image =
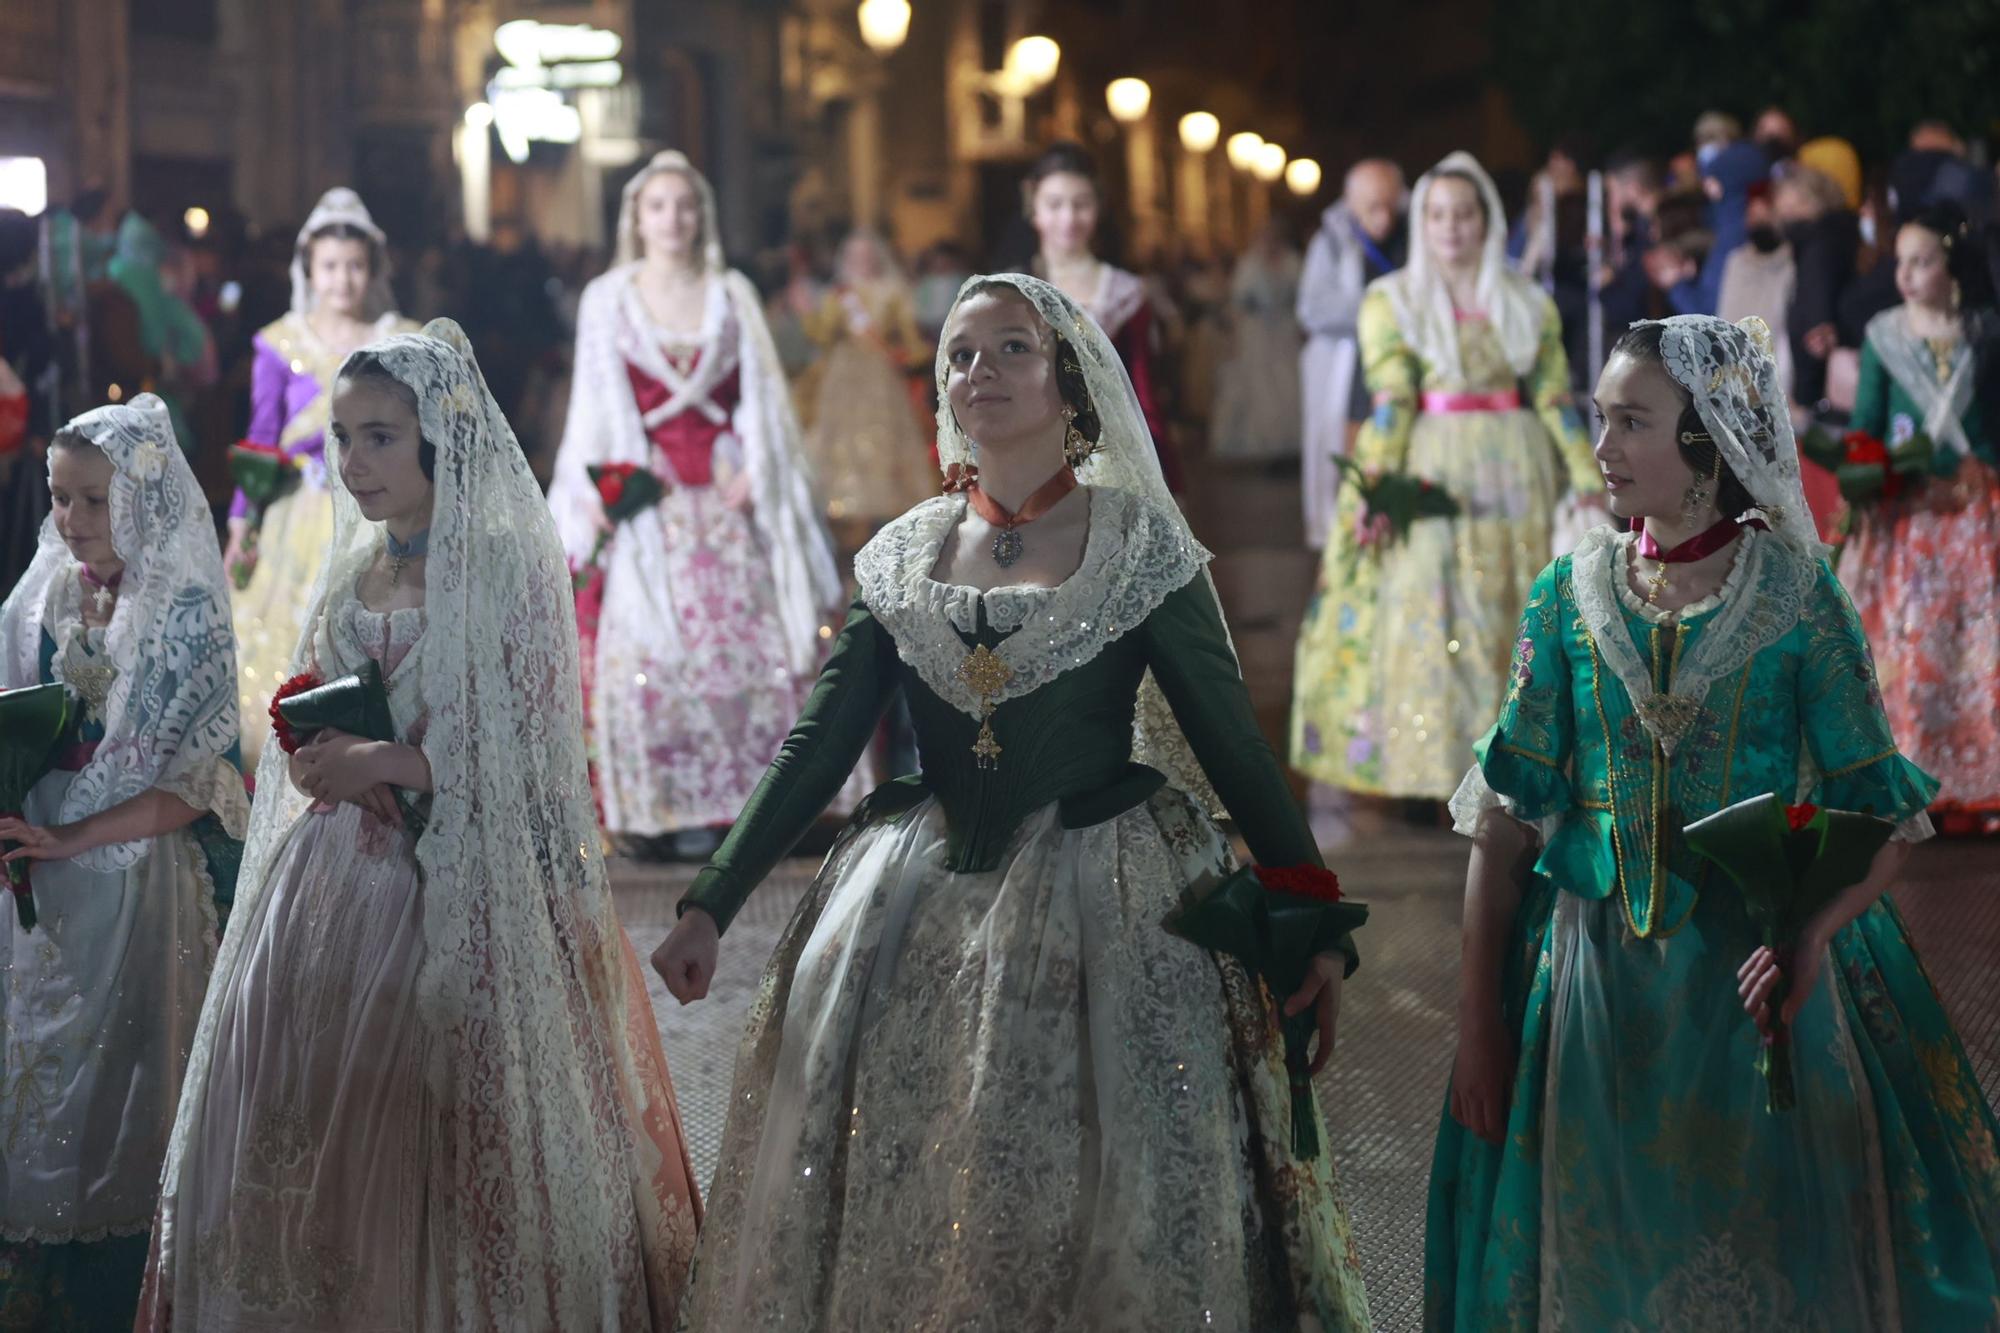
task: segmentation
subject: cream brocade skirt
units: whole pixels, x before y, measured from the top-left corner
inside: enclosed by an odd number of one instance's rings
[[[1289,1157],[1289,1098],[1280,1039],[1262,987],[1239,967],[1168,935],[1160,923],[1186,885],[1225,874],[1232,860],[1223,837],[1186,797],[1170,789],[1101,825],[1065,831],[1052,804],[1027,818],[997,870],[969,875],[944,870],[945,818],[935,799],[843,835],[772,959],[743,1040],[718,1172],[681,1327],[686,1330],[1077,1329],[1359,1330],[1370,1327],[1357,1254],[1328,1154],[1306,1164]]]
[[[255,774],[262,745],[270,733],[268,710],[273,693],[287,678],[300,639],[313,588],[332,537],[333,509],[330,493],[302,483],[267,507],[258,535],[258,559],[248,586],[232,592],[232,611],[237,644],[244,772]]]

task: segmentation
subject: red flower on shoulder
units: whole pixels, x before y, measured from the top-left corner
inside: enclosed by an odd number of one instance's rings
[[[273,695],[268,711],[275,739],[286,754],[295,754],[303,742],[293,730],[282,714],[279,706],[282,701],[292,696],[317,687],[324,683],[318,675],[308,672],[293,676],[282,684]]]

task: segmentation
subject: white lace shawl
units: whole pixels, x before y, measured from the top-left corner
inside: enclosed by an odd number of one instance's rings
[[[1485,207],[1487,222],[1475,292],[1479,307],[1498,337],[1507,362],[1517,375],[1529,375],[1538,357],[1546,299],[1539,287],[1512,269],[1505,256],[1506,215],[1496,188],[1478,160],[1461,150],[1448,155],[1418,181],[1412,197],[1407,266],[1370,284],[1386,293],[1405,342],[1430,365],[1439,369],[1443,382],[1456,383],[1462,379],[1456,315],[1449,292],[1425,238],[1424,217],[1430,191],[1443,173],[1469,175],[1476,183]]]
[[[1899,305],[1876,315],[1867,326],[1865,335],[1891,377],[1925,412],[1919,427],[1937,446],[1954,451],[1962,457],[1971,454],[1971,444],[1964,431],[1963,419],[1973,400],[1977,359],[1970,335],[1959,340],[1949,378],[1941,385],[1937,380],[1934,359],[1926,343],[1911,330],[1907,306]]]
[[[675,403],[715,416],[709,394],[732,367],[740,371],[740,396],[729,424],[742,465],[751,477],[753,522],[768,558],[792,670],[804,676],[817,668],[824,646],[818,632],[842,594],[830,536],[822,520],[790,393],[754,289],[742,274],[729,270],[712,276],[699,340],[702,359],[689,376],[677,373],[660,352],[660,334],[643,315],[633,285],[637,262],[617,266],[588,284],[582,297],[568,415],[548,499],[565,550],[573,563],[585,561],[598,536],[594,518],[600,511],[587,468],[612,461],[655,467],[655,457],[625,369],[628,358],[669,387]],[[633,520],[614,537],[657,548],[667,539],[661,524]],[[642,567],[664,569],[664,557],[647,559],[642,551]]]
[[[102,450],[115,469],[109,489],[112,543],[125,567],[104,648],[117,672],[104,706],[105,733],[91,758],[67,789],[59,817],[65,824],[113,807],[155,787],[201,810],[214,812],[232,836],[242,837],[250,813],[240,774],[225,756],[240,738],[235,643],[221,558],[207,502],[175,440],[165,405],[153,394],[140,394],[127,404],[101,407],[67,424]],[[35,558],[0,610],[0,641],[6,653],[6,688],[37,684],[41,637],[77,606],[81,565],[67,550],[50,516],[43,525]],[[147,854],[150,838],[92,849],[75,858],[84,868],[101,873],[128,868]]]
[[[396,335],[368,347],[417,395],[424,438],[436,447],[434,504],[425,575],[426,624],[415,675],[428,725],[421,745],[434,778],[429,822],[414,851],[422,877],[424,950],[415,1003],[440,1052],[428,1074],[450,1119],[452,1197],[442,1202],[456,1236],[453,1271],[443,1277],[459,1327],[634,1327],[645,1319],[644,1296],[629,1281],[636,1254],[653,1270],[668,1254],[668,1224],[639,1178],[628,1105],[643,1117],[646,1103],[625,1023],[620,927],[613,911],[585,769],[577,634],[569,575],[542,494],[457,325],[436,319],[420,334]],[[332,643],[326,621],[385,542],[381,526],[364,520],[335,468],[330,469],[336,524],[292,670],[303,669]],[[288,782],[284,751],[266,746],[234,920],[251,923],[306,801]],[[197,1131],[221,1013],[257,938],[247,925],[227,934],[195,1041],[164,1175],[173,1197],[186,1144]],[[192,1264],[193,1254],[162,1220],[162,1262]]]
[[[885,527],[855,557],[855,571],[863,601],[896,642],[898,655],[940,698],[975,719],[982,715],[981,697],[955,675],[967,651],[952,629],[974,629],[977,602],[984,598],[989,625],[1010,632],[995,651],[1012,673],[1006,686],[992,697],[998,703],[1030,694],[1065,672],[1089,663],[1110,643],[1139,626],[1168,597],[1202,572],[1211,555],[1157,505],[1127,491],[1091,487],[1089,531],[1080,567],[1056,588],[1006,587],[984,591],[935,581],[930,574],[948,537],[966,515],[963,496],[944,496],[925,501]]]

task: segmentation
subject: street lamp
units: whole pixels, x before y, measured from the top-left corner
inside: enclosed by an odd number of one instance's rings
[[[1120,123],[1130,125],[1142,120],[1150,107],[1151,89],[1144,80],[1134,77],[1122,77],[1112,81],[1106,88],[1106,102],[1111,115]]]
[[[1274,183],[1284,176],[1288,156],[1284,149],[1276,143],[1266,142],[1259,147],[1251,166],[1252,174],[1261,182]]]
[[[1296,158],[1285,167],[1284,178],[1286,184],[1293,194],[1302,197],[1310,197],[1318,191],[1322,182],[1322,169],[1315,160],[1308,158]]]
[[[886,56],[898,49],[906,39],[911,18],[910,0],[862,0],[856,15],[862,40],[876,54]]]
[[[1216,147],[1220,134],[1220,126],[1217,117],[1205,111],[1195,111],[1182,116],[1179,122],[1179,135],[1183,148],[1190,153],[1204,154]]]
[[[1045,86],[1055,78],[1061,58],[1061,49],[1055,41],[1045,36],[1033,35],[1020,38],[1010,48],[1004,61],[1003,72],[1013,83],[1031,93]]]
[[[1226,144],[1226,153],[1230,165],[1239,170],[1248,171],[1252,169],[1264,142],[1261,136],[1253,132],[1244,131],[1231,135]]]

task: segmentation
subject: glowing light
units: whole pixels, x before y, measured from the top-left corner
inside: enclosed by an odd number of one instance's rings
[[[1296,158],[1285,167],[1284,181],[1293,194],[1303,197],[1310,197],[1319,190],[1323,177],[1322,169],[1315,160],[1308,158]]]
[[[1038,90],[1053,80],[1060,66],[1061,49],[1055,41],[1045,36],[1032,35],[1018,39],[1009,50],[1004,63],[1003,73],[1030,92]]]
[[[464,123],[469,127],[476,130],[488,128],[494,123],[494,111],[492,106],[485,102],[479,102],[469,106],[464,114]]]
[[[1243,131],[1230,136],[1226,144],[1226,153],[1231,166],[1244,171],[1250,170],[1264,142],[1261,136],[1253,132]]]
[[[184,226],[189,236],[198,239],[206,235],[211,223],[211,218],[207,209],[193,205],[185,210],[183,216]]]
[[[114,403],[122,401],[124,394],[121,386],[116,383],[110,383],[107,389],[107,396]]]
[[[0,207],[12,208],[30,216],[38,215],[46,210],[48,202],[46,165],[40,157],[0,157]]]
[[[1181,117],[1179,123],[1179,137],[1184,148],[1191,153],[1203,154],[1213,150],[1220,138],[1220,124],[1217,117],[1207,111],[1195,111]]]
[[[511,65],[524,68],[578,61],[601,61],[615,59],[622,49],[622,40],[618,33],[586,24],[553,24],[524,19],[501,24],[494,32],[494,46]]]
[[[906,39],[911,18],[911,7],[907,0],[862,0],[856,15],[863,42],[878,55],[888,55],[900,47]]]
[[[573,145],[580,140],[582,131],[581,118],[577,108],[568,104],[559,93],[544,87],[495,91],[492,103],[494,122],[503,148],[515,163],[527,161],[530,140]]]
[[[1287,162],[1287,154],[1281,146],[1275,143],[1266,142],[1260,147],[1251,167],[1252,174],[1259,180],[1267,183],[1276,182],[1283,177]]]
[[[1152,91],[1143,79],[1132,77],[1122,77],[1113,81],[1106,87],[1106,102],[1111,115],[1121,123],[1132,124],[1144,118],[1150,106]]]

